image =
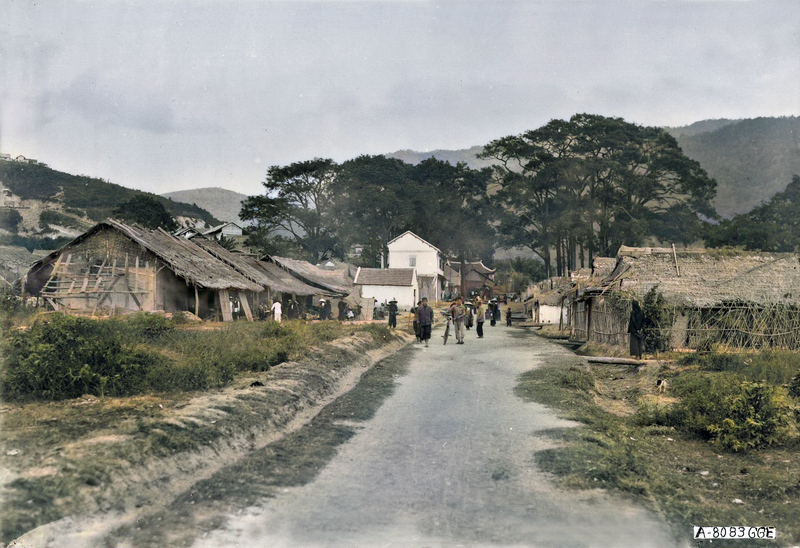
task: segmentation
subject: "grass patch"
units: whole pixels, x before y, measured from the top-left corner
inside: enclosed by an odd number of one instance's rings
[[[355,326],[332,322],[237,322],[223,325],[217,329],[198,329],[178,319],[172,320],[159,315],[142,313],[127,317],[99,320],[56,313],[40,317],[26,330],[12,330],[4,340],[0,374],[4,399],[10,401],[55,400],[75,398],[86,394],[100,396],[124,396],[147,393],[203,390],[227,386],[239,372],[264,372],[278,364],[305,356],[312,348],[349,334],[362,333],[374,342],[388,341],[391,336],[386,326],[369,325]]]
[[[800,460],[797,455],[800,445],[796,435],[788,435],[775,445],[758,450],[750,449],[734,452],[708,442],[709,436],[688,427],[687,406],[698,412],[702,402],[717,401],[705,410],[717,412],[725,399],[737,409],[734,396],[742,397],[741,382],[749,382],[743,370],[719,372],[697,371],[697,364],[659,371],[657,376],[669,378],[670,390],[667,396],[655,394],[655,385],[646,390],[636,386],[637,380],[646,373],[633,368],[579,365],[571,361],[534,370],[521,376],[516,391],[521,397],[553,407],[564,417],[582,422],[583,427],[553,430],[549,435],[563,442],[562,446],[537,453],[536,460],[543,469],[554,474],[563,485],[582,489],[599,488],[612,489],[635,498],[666,516],[678,534],[689,540],[692,525],[736,525],[777,526],[779,541],[714,541],[714,546],[788,546],[800,543]],[[759,356],[753,355],[747,370],[757,364],[763,374],[776,381],[793,378],[790,363],[798,357],[780,355],[776,361],[766,353]],[[633,386],[639,390],[630,398],[637,412],[627,416],[604,411],[598,404],[598,400],[629,391]],[[764,383],[755,399],[770,406],[781,386]],[[797,405],[781,393],[779,399],[789,406]],[[616,391],[608,387],[614,383],[618,384]]]

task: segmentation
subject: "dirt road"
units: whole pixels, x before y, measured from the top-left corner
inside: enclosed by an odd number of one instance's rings
[[[346,425],[356,429],[356,434],[343,445],[312,483],[284,489],[274,497],[227,518],[225,525],[195,542],[195,548],[238,547],[340,547],[563,546],[624,547],[684,545],[654,516],[624,500],[601,492],[562,492],[535,466],[533,453],[548,446],[541,432],[568,424],[542,406],[521,401],[513,392],[518,375],[552,359],[567,362],[578,359],[567,351],[516,328],[486,327],[486,337],[479,341],[472,330],[464,345],[442,345],[440,333],[435,332],[429,349],[417,345],[396,357],[408,362],[407,374],[397,378],[398,388],[369,421]]]

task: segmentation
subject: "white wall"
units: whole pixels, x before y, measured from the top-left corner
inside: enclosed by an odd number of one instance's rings
[[[539,316],[540,323],[548,323],[559,324],[559,315],[561,311],[561,306],[540,305]],[[567,312],[568,308],[565,306],[563,310],[563,319],[565,326],[567,322]]]
[[[405,234],[387,246],[389,250],[388,268],[416,268],[417,274],[428,275],[438,275],[444,273],[440,267],[439,255],[436,249],[410,234]],[[416,257],[416,265],[411,265],[409,260],[412,256]]]
[[[229,225],[224,226],[221,230],[222,235],[227,238],[233,236],[243,236],[243,231],[239,226],[231,224],[227,224]]]
[[[379,304],[395,299],[398,301],[398,308],[402,310],[408,310],[416,304],[418,293],[417,285],[411,286],[374,286],[368,285],[362,286],[360,284],[362,298],[376,298]]]

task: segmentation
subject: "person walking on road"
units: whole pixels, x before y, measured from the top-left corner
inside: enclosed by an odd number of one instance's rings
[[[465,323],[467,311],[460,296],[458,296],[454,304],[450,307],[449,312],[453,320],[453,323],[455,327],[455,335],[457,340],[457,344],[464,344],[465,328]]]
[[[397,303],[396,299],[392,299],[389,303],[388,311],[389,313],[389,317],[388,324],[391,329],[395,329],[397,324],[397,314],[398,310]]]
[[[486,311],[480,298],[476,299],[475,318],[476,331],[479,338],[483,338],[483,330],[485,319],[485,313]]]
[[[501,312],[500,308],[499,303],[496,299],[493,299],[494,303],[492,314],[492,318],[491,325],[494,326],[501,320]]]
[[[274,321],[280,323],[282,315],[282,306],[279,300],[274,300],[272,307],[271,306]]]
[[[512,324],[512,315],[511,308],[507,306],[505,315],[506,319],[506,326],[511,328]]]
[[[418,324],[420,341],[423,341],[426,347],[429,345],[428,342],[431,336],[431,332],[434,314],[432,308],[428,306],[428,301],[426,297],[423,297],[421,301],[420,305],[417,309],[416,316]]]

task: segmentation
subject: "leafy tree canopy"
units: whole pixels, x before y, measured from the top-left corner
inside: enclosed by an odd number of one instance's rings
[[[137,195],[126,202],[120,204],[112,213],[114,217],[122,221],[135,223],[147,228],[155,229],[160,227],[170,232],[178,229],[178,224],[168,212],[161,203],[146,195]]]
[[[327,254],[342,254],[338,233],[340,220],[335,214],[333,185],[340,167],[331,159],[317,158],[313,160],[294,163],[284,167],[278,166],[270,167],[264,182],[265,194],[251,197],[243,201],[240,217],[244,221],[256,221],[254,232],[266,238],[280,232],[289,235],[309,259],[319,261]]]
[[[22,223],[23,219],[20,213],[14,209],[2,208],[0,211],[0,228],[14,234],[18,233],[20,223]]]
[[[612,255],[622,245],[642,245],[648,238],[689,243],[699,236],[702,225],[701,216],[716,217],[712,204],[716,184],[695,161],[683,155],[674,138],[660,128],[637,126],[621,119],[579,113],[568,121],[554,120],[541,128],[494,141],[485,147],[481,157],[496,160],[495,175],[500,186],[493,199],[501,211],[498,229],[506,246],[527,246],[542,258],[550,274],[553,250],[559,275],[576,267],[576,257],[587,252],[589,263],[595,255]]]
[[[792,252],[800,249],[800,176],[795,175],[784,191],[776,194],[768,201],[746,213],[737,215],[730,220],[724,220],[717,225],[707,224],[705,237],[707,246],[712,247],[732,246],[743,247],[747,250],[758,250],[768,252]]]

